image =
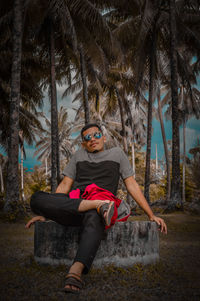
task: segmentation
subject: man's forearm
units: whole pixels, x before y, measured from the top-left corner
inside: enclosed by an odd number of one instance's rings
[[[127,189],[130,194],[135,200],[139,206],[143,209],[150,219],[151,219],[154,214],[151,209],[142,192],[139,186],[136,181],[135,181],[133,177],[132,177],[125,179],[125,182],[124,180]]]
[[[70,192],[73,182],[73,180],[72,179],[68,177],[64,177],[64,179],[62,181],[58,186],[56,190],[56,193],[64,193],[66,194]]]
[[[58,186],[56,190],[56,193],[66,193],[67,194],[69,192],[67,188],[66,190],[66,185],[65,187],[64,183],[61,182]]]

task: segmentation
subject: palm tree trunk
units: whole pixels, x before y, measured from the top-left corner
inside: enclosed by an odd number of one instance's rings
[[[132,162],[133,175],[135,178],[135,155],[134,140],[132,140],[130,146],[131,146]],[[130,205],[131,209],[135,209],[137,206],[137,204],[130,194],[127,191],[127,195],[126,202]]]
[[[132,166],[134,174],[134,178],[135,176],[135,154],[134,141],[134,137],[133,120],[132,115],[129,104],[126,97],[124,97],[124,101],[126,113],[128,118],[128,126],[130,126],[132,135],[133,135],[131,141],[131,145],[132,161]]]
[[[157,143],[156,146],[156,156],[155,169],[156,177],[156,181],[158,178],[158,162],[157,149]]]
[[[115,86],[114,89],[117,97],[120,110],[121,121],[122,127],[122,134],[123,140],[124,150],[127,155],[128,153],[128,149],[127,140],[126,133],[125,124],[124,109],[122,100],[118,90]]]
[[[3,195],[4,191],[4,183],[3,176],[2,165],[0,161],[0,176],[1,188],[1,192]]]
[[[46,186],[48,183],[48,169],[47,162],[47,158],[45,158],[45,170],[46,182]]]
[[[136,173],[135,169],[136,171],[135,166],[135,153],[134,140],[132,140],[131,145],[132,160],[132,163],[133,175],[135,178]]]
[[[184,115],[183,117],[183,167],[182,182],[182,198],[184,204],[185,202],[185,173],[186,157],[186,120]]]
[[[95,103],[95,108],[98,113],[99,111],[100,106],[99,97],[99,93],[97,90],[96,94]]]
[[[60,171],[59,162],[59,145],[58,126],[58,122],[57,101],[56,85],[55,74],[55,41],[53,24],[51,22],[50,29],[50,57],[51,73],[50,71],[51,79],[51,86],[50,84],[51,90],[51,192],[55,192],[57,185],[59,182]]]
[[[170,169],[169,154],[168,150],[166,137],[165,132],[163,119],[161,106],[160,97],[160,88],[159,86],[157,95],[158,107],[158,112],[159,118],[161,129],[162,136],[164,148],[166,164],[167,176],[167,188],[166,197],[166,201],[169,201],[170,195],[171,184],[170,181]]]
[[[82,46],[80,46],[79,49],[80,57],[81,75],[83,87],[83,98],[84,102],[85,118],[85,124],[88,124],[90,121],[90,113],[88,97],[87,79],[86,72],[86,68],[84,55]]]
[[[24,193],[24,177],[23,164],[24,158],[23,154],[24,156],[23,151],[23,144],[20,148],[21,162],[20,166],[21,172],[21,198],[23,202],[25,198]]]
[[[170,6],[170,54],[171,76],[171,83],[172,105],[172,174],[171,193],[169,209],[173,210],[177,208],[181,208],[182,206],[181,198],[180,179],[180,150],[179,129],[179,125],[178,102],[178,95],[177,72],[177,64],[176,41],[176,22],[175,17],[176,11],[175,4],[175,0],[169,0]]]
[[[133,134],[133,120],[132,115],[128,101],[126,97],[124,97],[124,103],[126,112],[128,119],[128,127],[129,125],[132,131]]]
[[[152,110],[154,98],[154,83],[155,65],[155,61],[156,41],[156,33],[155,28],[154,28],[152,40],[152,46],[150,56],[150,63],[149,76],[150,80],[149,85],[149,93],[148,110],[148,114],[147,133],[147,139],[146,158],[145,178],[144,191],[144,195],[148,202],[150,202],[149,194],[150,182],[150,173],[151,153],[151,147],[152,127]]]
[[[19,114],[20,92],[21,64],[22,48],[22,4],[21,0],[15,0],[13,10],[13,31],[12,35],[13,41],[13,56],[12,60],[11,83],[11,89],[10,112],[9,128],[8,151],[8,162],[7,185],[6,200],[4,208],[4,211],[14,211],[16,204],[19,200],[19,184],[18,165],[19,143]]]

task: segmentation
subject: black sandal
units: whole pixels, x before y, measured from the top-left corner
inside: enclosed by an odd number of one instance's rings
[[[73,288],[68,288],[64,287],[64,292],[68,293],[79,294],[80,292],[83,287],[84,283],[81,279],[81,278],[78,274],[74,273],[69,273],[66,277],[67,281],[66,279],[65,287],[67,285],[71,285],[79,289],[77,290],[76,290]]]
[[[113,216],[114,212],[114,202],[112,201],[108,203],[103,203],[103,204],[101,203],[97,206],[97,210],[98,214],[102,217],[104,222],[106,226],[110,226],[111,220]],[[106,211],[106,215],[104,217],[104,215]]]

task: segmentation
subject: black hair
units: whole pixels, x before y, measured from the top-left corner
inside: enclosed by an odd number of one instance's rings
[[[83,127],[81,131],[81,136],[83,140],[83,132],[92,127],[97,127],[102,134],[102,129],[101,128],[98,124],[94,123],[91,123],[87,124]]]

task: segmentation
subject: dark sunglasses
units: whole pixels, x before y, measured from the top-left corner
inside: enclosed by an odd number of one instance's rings
[[[92,134],[88,134],[83,137],[83,140],[87,142],[91,140],[93,136],[95,139],[100,139],[102,137],[102,133],[100,132],[96,132]]]

